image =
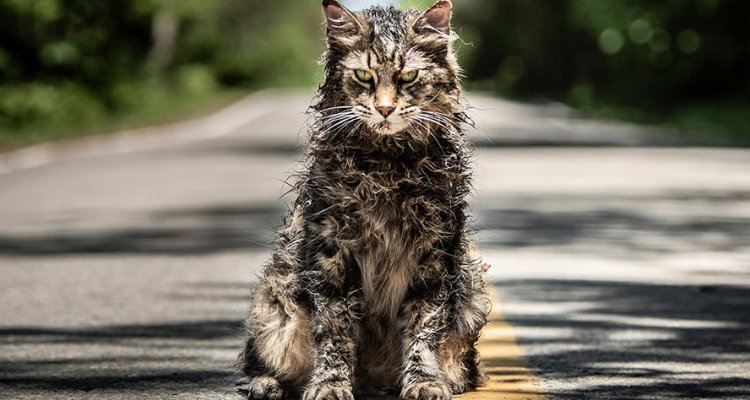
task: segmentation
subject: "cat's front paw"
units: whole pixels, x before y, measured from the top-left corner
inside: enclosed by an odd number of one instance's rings
[[[343,382],[341,383],[334,383],[312,384],[307,387],[301,400],[354,400],[351,385]]]
[[[403,388],[400,395],[401,400],[450,400],[452,397],[450,389],[446,383],[438,381],[428,381],[426,382],[420,382],[412,384]]]
[[[248,385],[248,393],[247,398],[250,400],[281,400],[284,396],[284,391],[279,381],[271,377],[263,376],[265,377],[255,377],[251,379]]]

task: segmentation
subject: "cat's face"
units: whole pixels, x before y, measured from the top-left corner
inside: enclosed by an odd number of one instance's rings
[[[328,26],[328,78],[341,93],[334,94],[339,100],[331,118],[333,128],[365,125],[378,134],[392,135],[407,132],[413,135],[437,125],[449,125],[460,94],[458,79],[459,72],[451,46],[450,29],[451,1],[440,1],[424,12],[405,12],[390,8],[373,8],[357,13],[350,12],[332,0],[325,0],[323,4]]]

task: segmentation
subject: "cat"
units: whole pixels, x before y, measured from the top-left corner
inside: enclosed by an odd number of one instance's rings
[[[304,168],[293,187],[297,195],[278,235],[275,251],[253,294],[246,328],[248,339],[239,359],[240,370],[249,378],[248,399],[277,400],[301,395],[303,400],[352,400],[355,393],[372,394],[399,393],[403,400],[444,400],[482,384],[484,379],[475,345],[490,310],[482,265],[471,253],[466,198],[470,190],[469,152],[462,128],[467,119],[462,106],[461,74],[452,45],[455,35],[450,29],[452,2],[441,0],[423,12],[378,6],[354,13],[333,0],[322,1],[327,27],[327,49],[324,56],[325,80],[311,109],[316,121],[311,126]]]

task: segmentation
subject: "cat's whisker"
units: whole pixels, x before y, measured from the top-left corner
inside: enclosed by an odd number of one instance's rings
[[[356,122],[358,122],[362,123],[363,121],[359,118],[355,116],[354,117],[347,119],[344,120],[340,122],[334,127],[330,128],[332,133],[336,133],[340,132],[350,126]],[[351,134],[353,132],[349,132],[346,137],[348,138]]]
[[[329,130],[332,129],[339,124],[344,121],[346,121],[351,119],[358,118],[355,116],[344,116],[326,122],[324,125],[324,128]]]
[[[445,116],[447,115],[437,113],[425,112],[421,117],[427,120],[429,120],[437,124],[446,129],[458,129],[459,123],[455,119]]]
[[[437,112],[429,111],[423,111],[424,114],[437,118],[442,119],[448,122],[455,123],[457,122],[455,118],[455,116],[447,114]]]
[[[449,117],[448,117],[441,115],[429,114],[425,114],[425,116],[433,119],[438,120],[452,126],[457,124],[457,121]]]
[[[308,119],[313,118],[315,119],[315,123],[319,123],[319,122],[324,120],[329,119],[338,115],[346,114],[351,112],[352,107],[346,106],[340,107],[332,107],[317,111],[309,116]],[[342,110],[344,111],[338,111],[335,110]],[[330,112],[332,111],[336,111],[336,112]]]
[[[328,128],[330,133],[336,133],[342,129],[342,128],[358,119],[359,118],[355,116],[351,116],[351,117],[344,119],[341,120],[337,122]]]
[[[445,122],[441,121],[430,116],[424,115],[420,115],[416,117],[423,121],[430,122],[444,129],[448,129],[449,130],[450,128]]]
[[[316,111],[312,114],[317,117],[331,115],[330,112],[334,111],[333,115],[342,111],[339,110],[343,110],[348,111],[355,107],[349,106],[338,106],[336,107],[330,107],[319,110],[314,110]]]
[[[353,120],[351,120],[346,122],[343,126],[342,126],[336,131],[341,131],[350,127],[357,122],[357,119]],[[351,129],[347,135],[346,137],[349,138],[355,129]],[[361,122],[361,120],[358,121]]]
[[[326,130],[330,130],[341,122],[351,119],[355,119],[358,117],[353,114],[344,114],[340,115],[337,115],[326,120],[322,120],[320,126]]]
[[[330,107],[319,110],[315,110],[318,112],[323,112],[336,109],[350,109],[356,107],[354,106],[332,106],[334,107]]]
[[[324,121],[339,117],[355,115],[352,111],[343,111],[345,112],[340,112],[324,116],[320,118],[320,121]]]
[[[432,113],[430,114],[426,114],[429,116],[437,119],[441,121],[454,128],[458,129],[460,125],[460,121],[453,117],[455,116],[436,113]]]
[[[443,91],[442,90],[438,90],[434,96],[423,105],[428,105],[434,102],[437,98]]]
[[[423,128],[428,137],[432,138],[438,146],[440,149],[442,154],[446,154],[444,149],[440,143],[437,137],[433,131],[425,121],[417,119],[411,119],[409,120],[419,127]],[[414,132],[417,133],[419,132]]]
[[[351,130],[347,135],[345,139],[346,140],[348,140],[354,133],[358,131],[358,130],[364,123],[363,119],[362,121],[361,119]]]
[[[430,137],[433,139],[440,149],[440,150],[443,155],[445,154],[445,150],[440,143],[434,131],[428,127],[427,131],[428,137]]]
[[[428,133],[430,129],[430,127],[424,122],[416,118],[413,118],[409,120],[425,130],[425,133]]]

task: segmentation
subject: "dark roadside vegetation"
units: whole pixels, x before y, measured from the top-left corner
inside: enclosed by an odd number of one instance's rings
[[[197,112],[221,106],[252,90],[264,87],[312,85],[319,66],[315,63],[321,53],[319,3],[311,2],[304,7],[294,7],[301,2],[244,0],[114,0],[100,1],[78,0],[0,0],[0,149],[99,131],[146,125],[192,116]]]
[[[465,64],[474,87],[525,98],[541,96],[563,102],[594,116],[621,119],[649,125],[657,125],[709,144],[750,144],[750,30],[747,25],[747,17],[750,13],[750,2],[739,0],[482,0],[461,1],[457,13],[464,41],[474,44],[465,49]]]
[[[204,0],[0,0],[0,150],[76,135],[157,123],[193,115],[201,110],[215,108],[251,90],[267,87],[313,86],[321,73],[316,62],[323,48],[319,1]],[[467,73],[468,87],[528,101],[560,101],[581,110],[583,115],[612,118],[665,127],[676,134],[708,144],[750,145],[750,32],[746,25],[750,3],[742,0],[675,0],[658,2],[642,0],[456,0],[456,27],[462,39],[460,54]],[[429,1],[404,1],[402,5],[425,6]]]

